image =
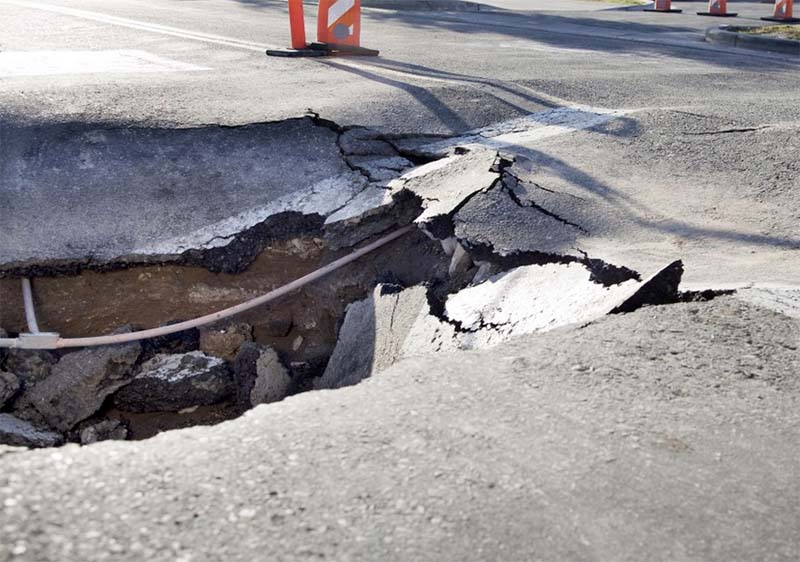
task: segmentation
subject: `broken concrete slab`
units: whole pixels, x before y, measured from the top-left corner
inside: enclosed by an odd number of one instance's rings
[[[227,246],[239,235],[283,212],[317,219],[307,223],[318,228],[323,218],[343,206],[366,186],[367,177],[349,167],[338,145],[339,134],[349,136],[322,120],[308,117],[234,127],[209,126],[179,129],[138,127],[107,127],[89,124],[44,125],[35,127],[9,126],[0,165],[6,172],[6,188],[15,191],[13,198],[4,193],[0,233],[7,242],[0,253],[0,271],[15,273],[109,267],[119,261],[127,263],[188,260],[196,264],[203,260],[195,252]],[[395,157],[398,153],[386,143],[348,133],[364,145],[349,147],[359,154]],[[249,235],[249,243],[262,243],[271,236],[286,236],[285,217],[276,224],[269,223]],[[35,232],[28,228],[45,211],[48,222]],[[72,219],[78,211],[92,220],[77,223]]]
[[[61,444],[64,441],[62,435],[56,432],[39,428],[28,421],[20,419],[8,413],[0,413],[0,445],[7,445],[36,448],[51,447]]]
[[[381,284],[376,287],[369,298],[348,305],[335,349],[322,376],[315,384],[315,388],[338,388],[355,384],[394,363],[402,354],[402,348],[407,336],[423,307],[427,307],[427,291],[422,285],[403,290],[395,286]]]
[[[25,390],[13,407],[21,415],[30,416],[34,422],[40,419],[49,426],[60,431],[67,431],[99,410],[106,398],[131,381],[133,377],[133,367],[141,352],[141,345],[137,342],[125,344],[84,349],[64,355],[54,367],[50,376],[32,387]]]
[[[488,259],[495,255],[500,257],[523,253],[536,253],[552,256],[560,256],[576,259],[584,257],[577,245],[578,237],[582,232],[580,227],[566,222],[551,214],[538,209],[521,205],[516,202],[502,185],[498,185],[473,198],[457,211],[453,219],[455,237],[480,259]]]
[[[626,300],[613,309],[613,313],[624,313],[631,312],[643,306],[655,304],[665,304],[677,302],[680,297],[679,287],[684,271],[682,260],[676,260],[641,282],[635,293],[631,294]]]
[[[315,388],[337,388],[355,384],[387,368],[401,358],[467,349],[489,348],[517,336],[548,331],[571,324],[587,323],[613,312],[629,311],[647,304],[676,303],[682,268],[680,261],[670,264],[643,282],[631,277],[617,283],[604,283],[596,277],[596,269],[579,262],[522,266],[490,277],[482,283],[460,290],[447,297],[441,310],[432,308],[428,289],[420,286],[395,291],[389,286],[379,285],[369,298],[352,304],[348,307],[335,349],[323,375],[315,384]]]
[[[274,349],[254,343],[244,344],[236,357],[233,367],[236,390],[237,405],[242,412],[257,405],[280,401],[288,395],[292,385],[292,379],[287,369]]]
[[[207,355],[198,350],[184,354],[166,355],[157,355],[140,366],[136,374],[128,384],[114,395],[114,405],[122,411],[142,413],[147,412],[176,412],[182,409],[219,403],[229,398],[234,392],[233,378],[227,364],[220,358]]]
[[[390,188],[396,193],[406,189],[421,199],[422,211],[415,222],[436,238],[443,239],[453,236],[451,216],[475,194],[490,188],[500,178],[496,165],[497,156],[496,151],[478,148],[472,150],[458,153],[411,170],[390,183]]]
[[[533,265],[521,267],[499,274],[476,286],[464,289],[448,297],[445,306],[445,319],[458,324],[461,347],[470,349],[488,347],[516,336],[547,331],[566,325],[590,322],[614,311],[631,311],[645,304],[675,302],[682,272],[681,262],[674,262],[644,282],[629,280],[615,285],[607,286],[593,280],[591,270],[581,263]]]

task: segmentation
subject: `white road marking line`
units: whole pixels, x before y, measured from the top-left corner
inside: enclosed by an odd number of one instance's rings
[[[0,4],[4,4],[31,9],[36,9],[114,25],[187,39],[226,46],[239,49],[262,52],[268,49],[281,48],[276,46],[240,40],[234,38],[192,31],[179,28],[113,16],[95,12],[52,5],[24,0],[0,0]]]
[[[493,148],[524,147],[546,139],[590,128],[634,112],[634,110],[616,110],[579,105],[571,105],[542,111],[495,125],[470,131],[460,136],[424,145],[421,149],[433,153],[443,153],[456,146],[477,145]]]
[[[0,52],[0,78],[68,74],[117,73],[142,73],[209,70],[208,68],[164,58],[141,50],[106,50],[100,51],[41,50],[37,51],[8,51]]]

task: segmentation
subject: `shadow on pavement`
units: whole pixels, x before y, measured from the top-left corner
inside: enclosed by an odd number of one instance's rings
[[[370,19],[382,22],[398,22],[418,28],[455,32],[476,39],[485,34],[496,35],[525,40],[533,40],[554,47],[567,49],[571,48],[609,53],[668,56],[673,58],[698,61],[709,65],[740,69],[757,69],[761,71],[796,70],[796,66],[787,61],[776,58],[745,56],[754,54],[740,51],[728,53],[693,48],[689,45],[677,46],[649,42],[658,34],[679,34],[685,42],[687,33],[693,33],[698,43],[702,43],[702,27],[689,27],[677,25],[666,25],[626,20],[615,20],[576,15],[534,14],[494,14],[461,16],[454,14],[439,14],[432,16],[420,13],[396,11],[369,12]],[[605,33],[624,33],[627,37],[613,38],[591,35],[592,28]]]

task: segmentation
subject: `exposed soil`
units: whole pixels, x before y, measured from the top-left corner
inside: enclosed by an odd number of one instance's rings
[[[321,237],[306,236],[276,243],[261,252],[247,270],[238,274],[214,273],[200,267],[173,265],[138,266],[110,272],[85,271],[75,276],[42,277],[35,279],[36,311],[41,329],[56,332],[66,337],[107,334],[127,323],[143,330],[204,315],[248,300],[292,281],[345,254],[347,250],[329,251]],[[335,344],[337,323],[349,303],[365,297],[378,280],[387,277],[405,285],[413,285],[440,277],[446,272],[447,260],[439,245],[418,232],[401,239],[330,276],[324,284],[313,284],[281,300],[241,315],[236,319],[252,325],[255,341],[273,347],[290,362],[305,361],[324,362]],[[25,320],[19,279],[0,279],[0,318],[5,329],[12,333],[25,331]]]

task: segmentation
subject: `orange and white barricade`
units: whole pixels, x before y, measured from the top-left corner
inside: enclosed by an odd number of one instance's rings
[[[267,54],[273,56],[297,57],[312,56],[350,55],[374,56],[379,55],[378,51],[361,47],[360,42],[361,20],[361,7],[360,0],[319,0],[317,42],[308,44],[305,37],[305,27],[302,0],[289,0],[289,10],[291,33],[291,49],[267,50]]]

